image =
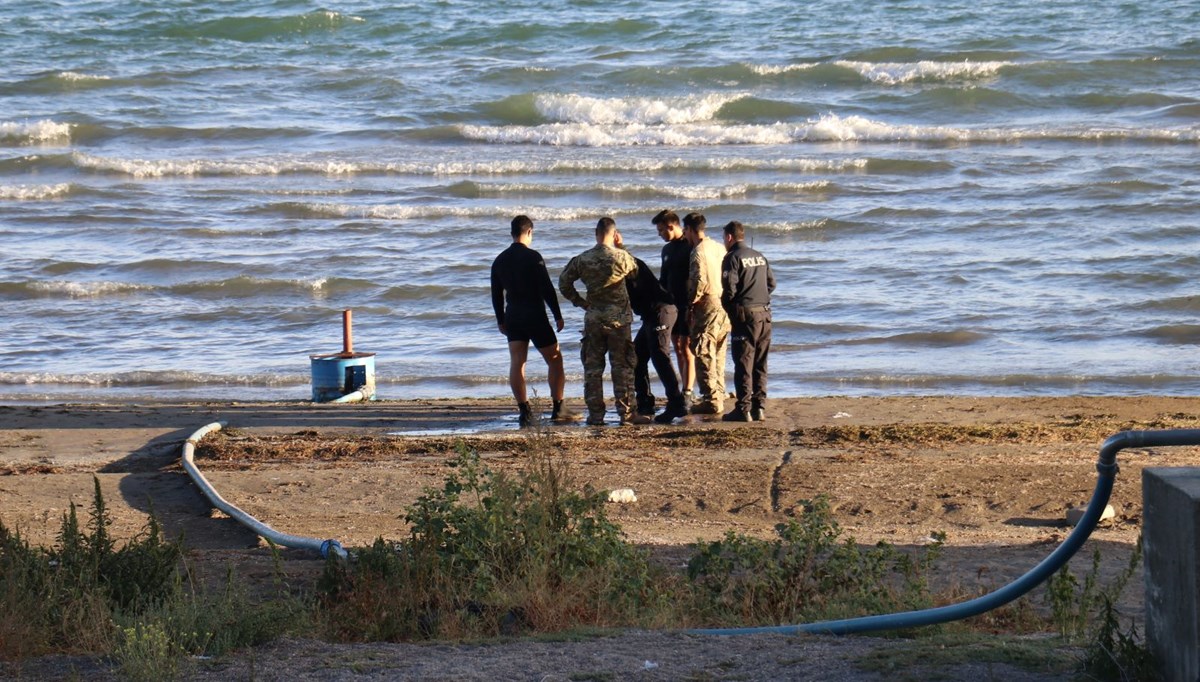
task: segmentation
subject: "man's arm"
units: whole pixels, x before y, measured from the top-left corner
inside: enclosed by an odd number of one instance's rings
[[[721,297],[722,307],[728,311],[732,309],[735,295],[740,277],[738,272],[735,268],[739,263],[737,258],[727,253],[722,262],[722,290]]]
[[[687,286],[689,305],[694,304],[699,300],[700,286],[702,279],[704,270],[702,257],[699,249],[694,248],[689,257],[689,264]]]
[[[559,290],[561,294],[575,306],[587,309],[588,305],[587,300],[579,294],[575,287],[575,283],[580,277],[577,261],[579,257],[575,257],[570,260],[567,266],[559,276]]]
[[[505,330],[504,309],[504,291],[503,286],[499,279],[495,263],[493,263],[490,278],[491,293],[492,303],[498,326],[502,332]]]
[[[542,282],[541,286],[543,299],[551,311],[558,331],[562,331],[563,327],[563,318],[555,290],[552,283],[547,269],[543,260],[538,262],[541,268],[541,278]]]

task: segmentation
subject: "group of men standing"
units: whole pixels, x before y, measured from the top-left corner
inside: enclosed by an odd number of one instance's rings
[[[723,227],[723,246],[706,235],[706,220],[700,213],[690,213],[681,221],[673,211],[663,210],[651,219],[664,243],[658,278],[646,263],[627,252],[613,218],[603,217],[597,222],[594,246],[571,259],[560,275],[557,287],[566,299],[585,310],[581,350],[588,425],[603,425],[606,411],[602,380],[606,359],[611,368],[615,407],[621,424],[667,423],[690,414],[723,415],[723,420],[745,422],[765,419],[767,364],[771,335],[770,296],[776,284],[767,259],[744,243],[744,226],[734,220]],[[564,403],[565,372],[555,330],[561,332],[565,325],[543,257],[531,248],[533,221],[521,214],[511,221],[512,245],[496,258],[491,269],[491,294],[499,330],[507,336],[510,355],[509,383],[519,406],[519,425],[530,426],[535,420],[526,392],[524,369],[531,342],[546,360],[553,407],[551,419],[559,422],[579,419]],[[731,335],[735,365],[736,406],[725,414],[725,356]],[[664,410],[655,416],[656,400],[651,389],[648,366],[653,365],[667,395]],[[634,313],[643,321],[635,339],[631,331]],[[587,293],[581,294],[575,287],[581,280]],[[546,314],[547,306],[554,317],[554,329]],[[673,353],[679,373],[670,360]]]

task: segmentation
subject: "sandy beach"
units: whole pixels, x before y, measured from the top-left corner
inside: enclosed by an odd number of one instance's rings
[[[1035,565],[1067,535],[1066,511],[1091,497],[1098,449],[1105,437],[1124,429],[1196,427],[1200,398],[1110,397],[1000,398],[931,397],[827,398],[776,399],[766,422],[734,425],[694,417],[670,427],[551,427],[538,434],[560,452],[575,480],[603,489],[633,488],[638,501],[610,507],[629,538],[668,562],[687,556],[688,544],[732,531],[765,536],[805,500],[827,494],[843,530],[862,544],[883,540],[901,547],[922,546],[935,531],[946,533],[946,547],[931,579],[935,587],[975,590],[1001,586]],[[70,501],[87,508],[96,476],[112,511],[114,533],[128,537],[143,527],[151,507],[170,535],[183,533],[194,565],[220,570],[231,564],[250,581],[270,579],[272,560],[265,543],[211,507],[178,464],[183,441],[198,428],[220,420],[225,428],[201,442],[195,461],[225,498],[281,532],[338,540],[349,548],[405,534],[404,509],[427,487],[439,483],[456,442],[476,448],[493,468],[520,467],[529,434],[517,431],[508,400],[414,400],[338,406],[303,403],[74,404],[0,406],[0,519],[36,544],[52,544]],[[352,675],[350,660],[371,660],[365,674],[378,679],[573,679],[606,671],[614,679],[677,679],[703,673],[710,679],[883,679],[887,674],[865,670],[858,662],[904,642],[871,638],[781,637],[707,638],[671,633],[632,633],[568,642],[510,642],[485,645],[335,645],[312,642],[279,642],[266,651],[201,666],[196,676],[246,677],[255,657],[280,656],[288,662],[256,677],[326,679]],[[1200,448],[1124,451],[1111,503],[1117,518],[1100,527],[1071,566],[1080,574],[1090,567],[1093,548],[1100,548],[1106,576],[1123,567],[1141,530],[1141,470],[1148,466],[1196,466]],[[303,550],[285,550],[286,571],[299,577],[315,575],[321,561]],[[1141,617],[1141,583],[1136,581],[1123,595],[1122,614]],[[1066,679],[1010,669],[1003,679]],[[37,663],[8,674],[37,675]]]

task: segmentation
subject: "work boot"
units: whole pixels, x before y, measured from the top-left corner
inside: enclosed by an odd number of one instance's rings
[[[651,417],[655,414],[655,400],[653,396],[649,396],[647,399],[639,399],[637,402],[637,413]]]
[[[754,421],[753,417],[739,407],[722,416],[722,421],[729,422],[749,422]]]
[[[564,404],[564,400],[554,400],[553,405],[551,420],[558,423],[579,421],[580,415],[572,410]]]
[[[760,404],[755,404],[752,408],[751,415],[755,421],[764,421],[766,415],[764,406]]]
[[[589,426],[604,426],[605,422],[604,413],[599,414],[589,414],[589,415],[585,423]]]
[[[670,400],[662,413],[653,418],[655,422],[661,424],[669,424],[675,419],[687,416],[688,411],[683,398],[681,397],[677,399]]]
[[[689,411],[692,415],[704,415],[721,414],[724,406],[711,401],[693,403]]]
[[[530,404],[527,402],[518,403],[519,412],[518,421],[519,428],[527,428],[533,426],[534,418]]]
[[[682,395],[682,403],[684,411],[689,411],[693,403],[693,394],[691,390],[687,390]]]
[[[652,421],[651,417],[640,413],[634,413],[621,420],[622,425],[630,424],[635,425],[643,425],[651,423]]]

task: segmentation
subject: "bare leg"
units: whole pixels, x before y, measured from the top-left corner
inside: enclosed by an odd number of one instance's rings
[[[693,385],[696,379],[695,356],[690,346],[690,337],[675,335],[672,338],[680,371],[681,378],[680,390],[685,393],[692,391]]]
[[[545,360],[548,368],[548,380],[552,401],[562,401],[565,388],[565,373],[561,351],[558,343],[551,346],[537,348]]]
[[[527,403],[527,396],[525,374],[525,368],[528,352],[528,341],[512,341],[508,343],[510,355],[510,362],[509,381],[512,392],[518,404]]]

